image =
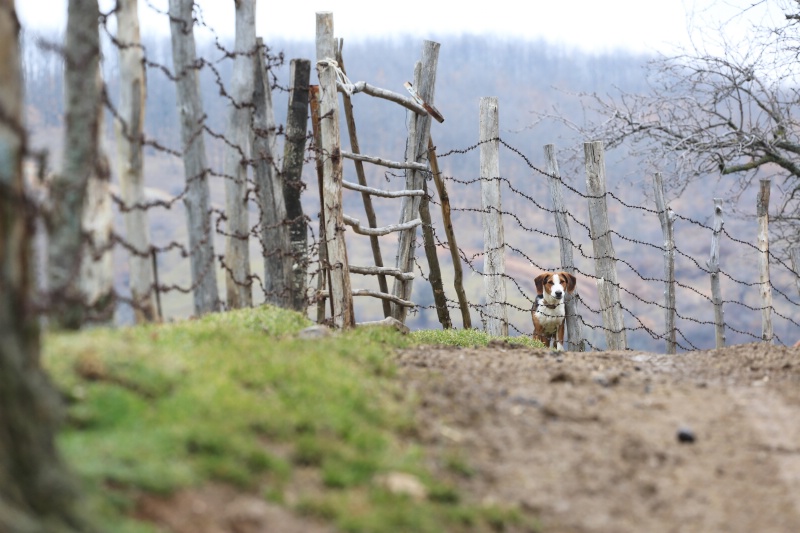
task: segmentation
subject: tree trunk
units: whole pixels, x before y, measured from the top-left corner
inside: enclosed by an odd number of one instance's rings
[[[207,175],[209,170],[205,150],[203,130],[203,113],[199,90],[192,13],[193,0],[169,0],[169,7],[174,73],[177,78],[177,100],[180,116],[184,167],[187,185],[187,191],[184,201],[186,205],[195,315],[219,311],[219,296],[214,265],[214,234],[211,224],[209,190]]]
[[[247,204],[247,185],[250,123],[252,115],[252,103],[254,88],[254,72],[252,66],[252,58],[256,52],[255,13],[257,0],[236,0],[234,60],[230,87],[229,118],[224,160],[227,226],[225,263],[227,303],[229,308],[252,307],[252,284],[250,272],[249,237],[249,222]]]
[[[31,298],[34,280],[31,258],[34,226],[30,205],[24,196],[22,173],[22,158],[25,151],[25,134],[22,120],[23,102],[18,37],[20,29],[12,0],[0,0],[0,531],[12,533],[70,533],[88,530],[77,510],[77,492],[57,452],[54,442],[58,411],[57,396],[39,366],[40,334],[37,317],[33,312]]]
[[[69,2],[65,54],[65,87],[66,95],[64,155],[61,174],[54,177],[51,188],[52,210],[48,219],[49,240],[48,255],[48,277],[52,300],[51,316],[54,326],[75,329],[79,328],[85,320],[85,304],[79,283],[82,248],[85,244],[82,235],[82,216],[89,177],[97,170],[97,131],[99,94],[95,76],[99,65],[99,39],[98,22],[99,12],[97,0],[73,0]]]
[[[145,203],[142,138],[146,98],[146,83],[143,62],[143,51],[140,45],[140,30],[138,14],[138,0],[119,0],[117,15],[117,39],[125,46],[119,47],[120,77],[120,97],[116,127],[119,180],[124,212],[123,216],[128,244],[136,250],[129,255],[130,287],[136,323],[159,320],[154,283],[154,274],[150,249],[151,244],[147,210],[134,207]]]
[[[292,308],[303,313],[307,306],[306,287],[308,260],[308,223],[301,204],[302,180],[302,171],[305,159],[306,135],[308,123],[310,70],[310,61],[306,59],[292,59],[290,63],[290,75],[291,87],[289,96],[282,175],[283,179],[283,192],[290,237],[292,272]]]

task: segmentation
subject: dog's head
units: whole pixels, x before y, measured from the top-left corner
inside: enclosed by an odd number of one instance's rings
[[[551,273],[547,272],[539,275],[534,279],[537,293],[542,295],[547,299],[561,300],[566,293],[571,293],[575,290],[577,281],[574,275],[561,271],[563,272]]]

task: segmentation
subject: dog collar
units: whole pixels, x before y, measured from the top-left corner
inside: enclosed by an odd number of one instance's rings
[[[556,304],[546,304],[542,295],[538,294],[537,293],[536,300],[536,306],[544,306],[550,309],[555,309],[564,302],[563,301],[563,300]]]

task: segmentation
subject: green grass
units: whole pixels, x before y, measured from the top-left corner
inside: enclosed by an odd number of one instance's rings
[[[65,456],[84,482],[89,510],[104,530],[137,533],[155,530],[129,517],[137,495],[144,492],[167,495],[179,489],[221,481],[280,503],[298,467],[317,469],[321,486],[294,504],[294,512],[327,519],[345,532],[497,531],[525,520],[514,510],[466,506],[456,487],[439,484],[426,469],[424,453],[409,439],[414,433],[413,404],[395,379],[396,371],[391,355],[394,349],[428,341],[420,334],[405,336],[387,328],[363,328],[317,340],[301,340],[294,334],[311,323],[300,315],[268,306],[171,324],[53,334],[46,335],[44,362],[67,403],[66,424],[58,442]],[[426,486],[428,495],[422,502],[385,491],[374,481],[378,475],[395,471],[413,474]],[[470,345],[480,343],[474,333],[462,331],[448,337]],[[468,460],[459,457],[451,468],[469,473]]]
[[[473,329],[462,330],[451,329],[447,330],[423,330],[411,332],[410,336],[415,342],[423,344],[437,344],[457,346],[462,347],[485,346],[493,339],[497,338],[491,336],[484,331]],[[545,346],[539,341],[524,336],[508,337],[498,339],[510,343],[533,348],[542,348]]]

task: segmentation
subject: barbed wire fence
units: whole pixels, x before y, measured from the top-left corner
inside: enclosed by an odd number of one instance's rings
[[[531,334],[530,309],[536,295],[532,280],[539,271],[561,270],[557,253],[551,253],[560,237],[540,222],[555,212],[539,195],[530,192],[532,180],[545,190],[549,174],[535,166],[527,155],[501,138],[498,142],[529,174],[521,177],[510,173],[492,178],[502,183],[505,207],[501,212],[509,239],[502,244],[505,253],[515,266],[502,276],[513,289],[505,305],[512,312],[508,324],[513,335]],[[658,349],[669,333],[665,331],[662,317],[666,307],[659,295],[666,280],[650,271],[662,267],[658,261],[667,250],[662,242],[644,240],[621,223],[613,226],[612,237],[625,245],[615,261],[622,267],[619,286],[623,295],[621,305],[632,346]],[[678,227],[675,251],[680,276],[676,282],[677,346],[684,351],[711,348],[704,340],[714,328],[713,305],[704,277],[712,273],[696,243],[710,243],[714,227],[675,211]],[[158,299],[162,318],[186,316],[185,303],[200,281],[188,281],[188,260],[194,251],[183,237],[156,232],[148,250],[140,250],[116,229],[111,229],[109,240],[101,244],[88,230],[83,233],[84,256],[96,259],[113,252],[117,269],[129,254],[152,260],[156,277],[150,290]],[[245,201],[252,218],[245,233],[229,230],[229,214],[212,197],[211,222],[202,238],[219,248],[226,237],[249,242],[257,262],[284,255],[307,268],[310,288],[321,275],[320,242],[313,224],[307,224],[310,239],[307,252],[301,255],[290,249],[264,249],[263,231],[297,221],[288,219],[265,225],[265,210],[259,198],[261,184],[248,175]],[[751,242],[754,236],[733,235],[723,226],[724,256],[738,258],[736,268],[720,268],[719,275],[724,280],[723,294],[744,296],[727,296],[722,303],[727,311],[724,327],[734,335],[733,342],[760,341],[759,320],[763,308],[758,299],[759,282],[755,270],[742,268],[740,258],[754,258],[759,248]],[[601,350],[604,327],[600,319],[602,312],[593,284],[597,279],[593,271],[589,223],[582,214],[589,196],[564,179],[558,178],[567,192],[568,216],[576,231],[570,245],[577,256],[575,271],[580,280],[577,300],[587,348]],[[286,92],[289,85],[281,85],[274,71],[286,60],[282,54],[274,55],[265,46],[241,53],[227,48],[197,10],[191,23],[211,33],[218,58],[199,58],[192,68],[213,78],[218,88],[218,99],[210,106],[253,106],[250,102],[238,102],[229,94],[224,69],[241,54],[262,54],[270,68],[270,85],[273,91]],[[778,320],[774,342],[791,345],[800,335],[797,313],[800,302],[792,287],[798,277],[797,269],[769,252],[773,274],[769,286],[777,297],[770,310]],[[225,181],[237,179],[211,164],[200,173],[186,178],[180,188],[129,206],[116,193],[111,194],[117,218],[129,210],[142,210],[157,219],[177,220],[183,216],[181,206],[193,181],[210,177],[212,192],[218,193]],[[119,276],[102,301],[70,299],[69,304],[85,307],[88,320],[107,322],[123,308],[138,309],[142,295],[135,299]],[[49,204],[58,199],[47,197],[47,152],[30,149],[27,156],[34,161],[25,200],[39,221],[46,219]],[[470,308],[484,324],[489,316],[483,292],[483,252],[479,246],[463,246],[457,252],[471,273],[468,294]],[[460,234],[479,223],[485,210],[468,202],[481,196],[469,191],[480,186],[482,179],[443,176],[460,202],[451,210],[465,222],[458,225]],[[243,163],[249,170],[264,162],[233,142],[204,114],[198,135],[207,135],[216,146],[238,149]],[[610,192],[605,197],[620,220],[649,217],[657,224],[659,211]],[[183,152],[168,141],[144,134],[138,141],[155,157],[177,166]],[[237,282],[256,293],[255,306],[275,295],[261,275],[252,272]],[[144,63],[150,76],[159,75],[175,84],[182,76],[144,50]],[[216,253],[201,275],[211,271],[218,279],[233,278],[233,267],[224,253]],[[36,312],[46,316],[57,300],[69,297],[56,291],[49,291],[44,282],[36,299]],[[432,325],[437,307],[422,295],[410,321]],[[106,113],[125,126],[107,82],[100,91]],[[109,25],[114,12],[101,16],[101,25],[113,51],[132,45],[119,41]],[[437,157],[452,161],[479,149],[480,143],[464,148],[446,150]],[[437,221],[430,226],[439,249],[445,252],[449,246]],[[42,53],[64,54],[60,44],[41,42]],[[420,276],[428,281],[429,267],[419,257],[414,261]],[[314,162],[313,136],[309,136],[305,163]],[[430,292],[430,284],[416,284],[415,295]],[[308,307],[316,302],[314,289],[305,292]],[[460,302],[448,295],[448,308],[457,309]],[[271,133],[279,137],[286,136],[282,126],[277,125]],[[266,161],[279,174],[277,157]],[[430,194],[431,205],[441,206],[439,199]],[[313,200],[304,202],[312,210],[319,207]],[[297,185],[305,190],[309,179]]]

